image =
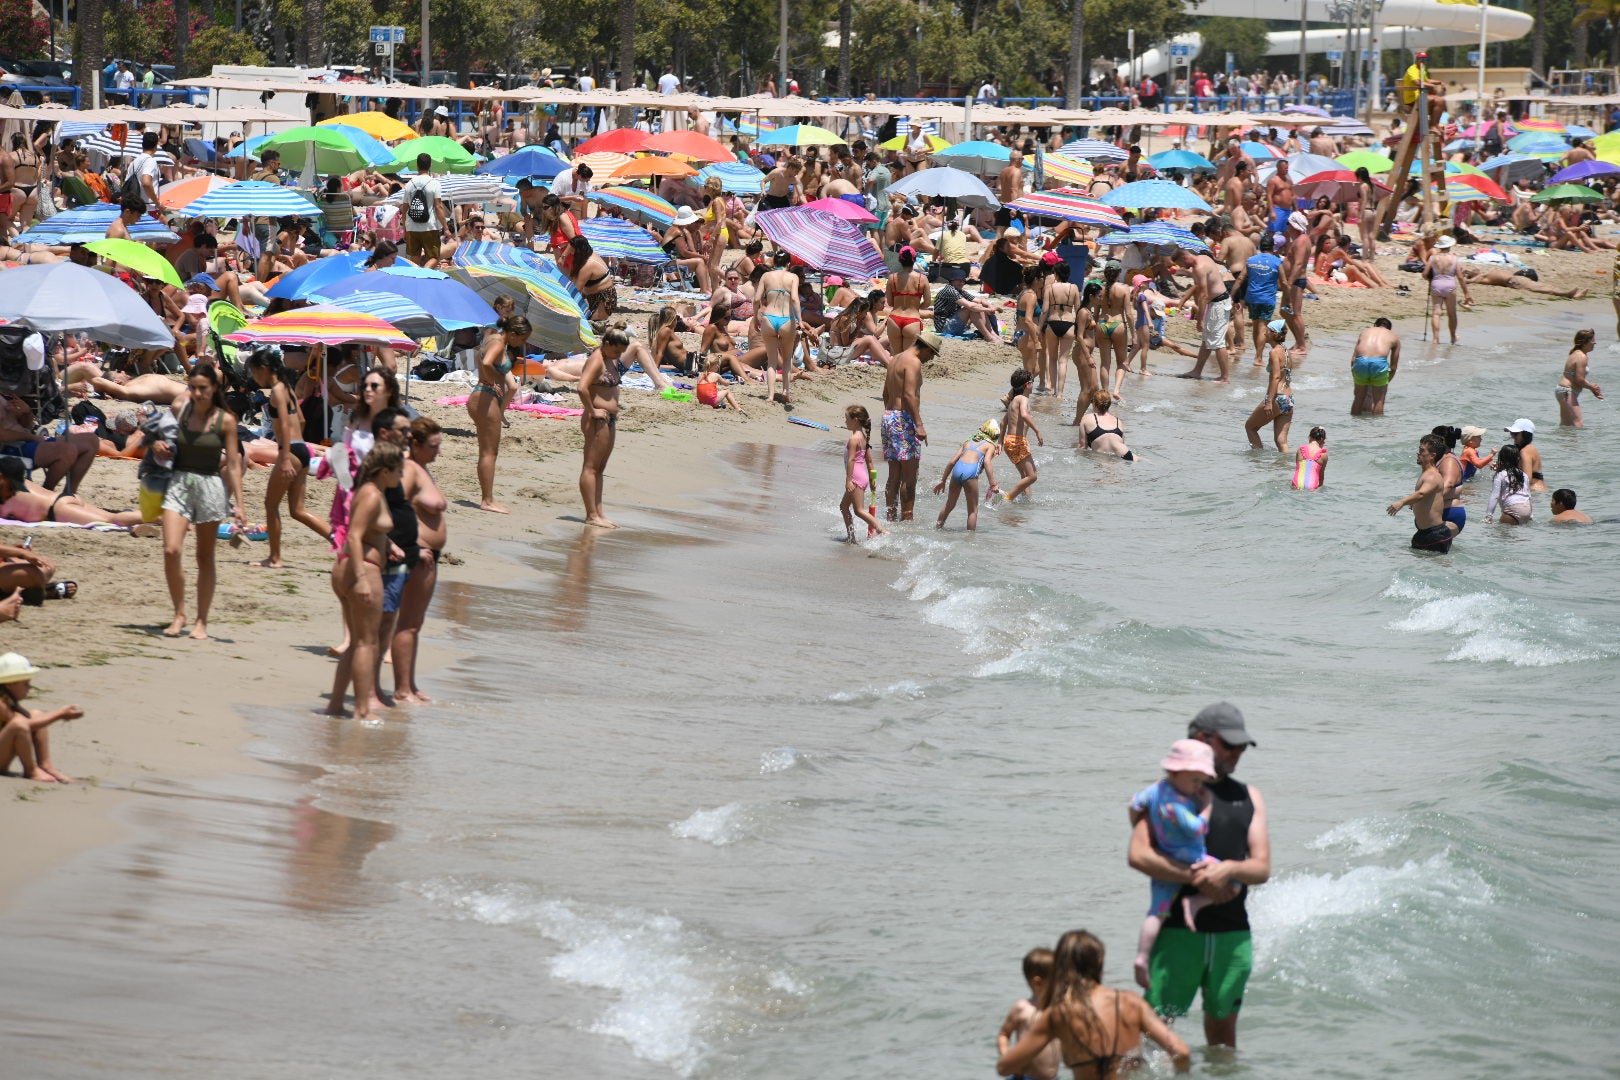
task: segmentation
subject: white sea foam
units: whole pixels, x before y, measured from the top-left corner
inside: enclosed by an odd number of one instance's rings
[[[717,847],[726,846],[746,837],[748,833],[748,817],[744,803],[735,802],[711,809],[700,809],[684,820],[670,825],[670,832],[678,838],[699,840]]]
[[[1341,851],[1354,856],[1370,856],[1380,854],[1406,842],[1411,834],[1405,826],[1382,818],[1368,817],[1353,819],[1335,826],[1306,844],[1307,849],[1319,851]]]
[[[784,771],[793,768],[803,760],[799,752],[789,747],[782,747],[766,751],[762,754],[760,767],[761,774],[770,774]]]
[[[1393,630],[1428,636],[1439,635],[1452,646],[1445,659],[1456,662],[1503,663],[1519,667],[1543,667],[1601,659],[1607,654],[1603,647],[1590,648],[1591,636],[1577,620],[1558,620],[1528,601],[1516,601],[1493,592],[1475,592],[1449,596],[1430,586],[1398,580],[1384,592],[1389,597],[1423,601],[1404,617],[1389,624]]]
[[[1133,407],[1132,411],[1139,414],[1146,414],[1158,411],[1173,411],[1176,407],[1175,403],[1167,399],[1160,400]]]
[[[874,687],[853,691],[838,691],[828,695],[828,701],[838,704],[870,704],[882,701],[899,700],[916,700],[927,696],[926,689],[914,680],[902,680],[885,687]]]

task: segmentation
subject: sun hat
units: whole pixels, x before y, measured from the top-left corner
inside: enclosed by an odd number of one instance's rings
[[[936,355],[942,350],[943,339],[938,333],[931,330],[925,330],[918,334],[917,342],[928,347]]]
[[[1287,322],[1283,319],[1273,319],[1266,324],[1269,331],[1279,334],[1284,334],[1287,330]]]
[[[446,106],[440,105],[434,109],[435,115],[448,117],[449,112]]]
[[[1456,245],[1455,237],[1448,235],[1443,235],[1436,242],[1436,249],[1441,251],[1448,250]]]
[[[1214,762],[1213,750],[1208,744],[1192,739],[1182,739],[1173,743],[1170,752],[1160,763],[1160,767],[1167,772],[1197,772],[1213,779],[1217,778]]]
[[[947,280],[954,282],[966,280],[968,276],[967,271],[960,266],[952,266],[948,268],[946,272]]]
[[[1535,427],[1534,422],[1527,418],[1519,418],[1503,430],[1509,433],[1522,433],[1535,434]]]
[[[1288,226],[1301,232],[1305,232],[1309,230],[1309,221],[1305,214],[1296,210],[1289,215],[1288,220]]]
[[[37,674],[41,670],[34,666],[23,656],[15,652],[8,652],[0,656],[0,684],[8,684],[28,679]]]
[[[699,219],[695,212],[689,207],[682,206],[678,211],[673,221],[673,224],[683,226],[689,225],[697,223]]]
[[[1224,742],[1231,745],[1258,746],[1246,730],[1242,713],[1236,706],[1226,702],[1220,702],[1206,707],[1197,714],[1189,725],[1189,734],[1200,733],[1214,734]]]
[[[1485,428],[1474,426],[1463,426],[1461,429],[1462,437],[1465,441],[1474,438],[1482,438],[1486,433]]]
[[[200,293],[190,294],[182,310],[184,314],[201,315],[207,312],[209,302],[207,297]]]

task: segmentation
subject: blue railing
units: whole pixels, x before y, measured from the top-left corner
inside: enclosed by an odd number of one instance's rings
[[[55,98],[59,97],[67,99],[65,103],[73,108],[78,108],[81,94],[80,88],[76,86],[68,87],[6,84],[4,88],[7,93],[14,91],[24,94],[37,94],[43,97]]]
[[[209,92],[205,89],[156,87],[152,88],[137,87],[127,90],[117,89],[109,83],[103,83],[102,99],[107,104],[131,104],[141,108],[168,105],[175,99],[192,104],[206,104]]]

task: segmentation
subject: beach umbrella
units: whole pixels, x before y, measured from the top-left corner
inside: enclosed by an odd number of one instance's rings
[[[1302,121],[1292,121],[1287,119],[1289,114],[1327,119],[1333,119],[1330,111],[1322,107],[1299,103],[1288,105],[1282,110],[1285,118],[1284,123],[1304,122]]]
[[[1449,202],[1476,202],[1488,200],[1503,202],[1510,201],[1502,189],[1487,177],[1459,174],[1446,177],[1443,187],[1431,187],[1436,197]]]
[[[885,191],[909,196],[920,195],[941,198],[955,198],[963,207],[996,209],[1000,205],[999,201],[982,180],[963,170],[944,168],[926,168],[913,173],[891,184]]]
[[[449,331],[465,328],[495,325],[498,316],[488,303],[462,283],[442,272],[402,265],[358,273],[319,288],[312,298],[328,302],[336,302],[353,293],[387,293],[403,297],[425,309],[442,328]]]
[[[651,193],[628,187],[610,187],[586,194],[587,199],[609,208],[629,219],[665,229],[672,225],[677,213],[676,206],[664,199]]]
[[[1129,155],[1126,150],[1114,144],[1094,139],[1079,139],[1063,145],[1058,152],[1064,155],[1093,162],[1116,163],[1127,161]]]
[[[841,197],[826,197],[802,205],[808,208],[825,211],[857,225],[874,224],[879,219],[865,208],[864,201],[859,204]]]
[[[376,139],[386,141],[408,140],[415,137],[417,133],[408,125],[379,111],[369,111],[357,113],[347,114],[319,122],[316,126],[321,127],[338,125],[356,128]]]
[[[1039,165],[1044,185],[1048,187],[1089,187],[1095,176],[1095,169],[1088,161],[1058,153],[1042,155]]]
[[[1008,204],[1007,208],[1035,217],[1057,218],[1083,224],[1118,229],[1126,227],[1124,221],[1118,210],[1083,192],[1066,189],[1029,193]]]
[[[275,133],[257,144],[249,153],[261,158],[266,151],[273,149],[280,153],[283,167],[301,173],[327,175],[351,173],[379,163],[355,146],[353,139],[346,133],[315,126],[300,126]]]
[[[587,306],[583,296],[552,262],[529,250],[495,242],[480,241],[457,244],[450,274],[491,303],[500,296],[511,297],[517,305],[517,313],[529,318],[532,328],[530,342],[547,353],[566,353],[596,346],[598,338],[585,319]]]
[[[1151,156],[1146,159],[1148,164],[1162,172],[1212,172],[1216,169],[1215,165],[1203,156],[1190,151],[1179,149],[1171,149]]]
[[[603,216],[584,220],[579,223],[580,233],[587,238],[596,253],[606,259],[618,259],[658,266],[671,260],[670,256],[663,250],[657,237],[645,229],[621,218]]]
[[[283,275],[272,283],[266,293],[268,299],[306,300],[319,291],[320,287],[349,277],[362,270],[371,253],[367,249],[336,254],[311,261]]]
[[[206,174],[163,185],[158,188],[158,200],[161,207],[170,210],[181,210],[193,200],[218,188],[229,186],[237,181],[214,174]]]
[[[1508,153],[1492,158],[1479,164],[1478,168],[1485,173],[1501,172],[1496,178],[1499,184],[1512,182],[1520,178],[1541,176],[1545,174],[1546,164],[1542,159],[1533,156]]]
[[[434,337],[450,328],[442,326],[431,313],[413,301],[397,294],[357,291],[332,300],[325,306],[376,318],[392,325],[402,332],[416,339]]]
[[[1281,159],[1288,161],[1291,175],[1295,179],[1341,168],[1340,162],[1332,158],[1309,153],[1296,153]]]
[[[448,175],[436,177],[442,199],[452,205],[480,204],[500,199],[505,190],[499,177],[476,175]],[[388,205],[404,206],[405,192],[401,190],[391,195],[383,202]]]
[[[1356,150],[1345,153],[1334,159],[1337,165],[1353,172],[1358,168],[1365,167],[1373,175],[1391,171],[1395,164],[1389,157],[1366,150]]]
[[[735,156],[725,145],[705,134],[692,130],[671,130],[651,136],[644,145],[644,150],[673,154],[699,161],[710,162],[735,161]]]
[[[758,227],[779,247],[787,251],[811,268],[861,280],[869,280],[887,274],[887,269],[882,256],[873,242],[854,224],[827,212],[801,206],[772,209],[758,212],[755,217]]]
[[[1282,151],[1265,143],[1250,140],[1240,144],[1239,148],[1241,153],[1250,158],[1257,161],[1267,161],[1280,159],[1284,156]]]
[[[1594,129],[1574,123],[1566,125],[1566,136],[1572,139],[1590,140],[1596,137],[1598,133]]]
[[[320,217],[321,210],[295,189],[264,181],[242,181],[221,187],[194,200],[184,208],[184,216],[195,218],[287,217]]]
[[[1611,162],[1599,160],[1583,160],[1561,170],[1550,177],[1548,183],[1553,184],[1582,181],[1595,177],[1620,174],[1620,165]]]
[[[576,161],[580,156],[604,152],[627,155],[635,153],[643,149],[649,136],[646,132],[631,128],[617,128],[599,134],[580,144],[575,151]]]
[[[755,140],[758,145],[777,145],[792,146],[815,145],[842,145],[844,140],[832,132],[815,125],[797,124],[779,128],[774,131],[763,134]]]
[[[596,185],[611,184],[611,174],[631,159],[629,155],[615,152],[595,152],[587,154],[576,154],[573,159],[574,165],[584,164],[589,166],[594,174],[592,183]]]
[[[1468,174],[1473,175],[1484,175],[1478,167],[1465,163],[1453,161],[1446,161],[1443,167],[1444,174],[1448,176]],[[1408,177],[1417,177],[1423,173],[1419,162],[1414,161],[1408,171]],[[1428,173],[1433,173],[1435,168],[1431,165]]]
[[[1554,120],[1546,118],[1524,118],[1512,122],[1511,126],[1516,131],[1522,133],[1538,132],[1559,135],[1563,135],[1569,130],[1567,126]]]
[[[1512,137],[1507,141],[1506,148],[1515,152],[1539,155],[1556,155],[1568,152],[1571,148],[1569,143],[1557,135],[1539,131],[1532,131]]]
[[[433,172],[472,173],[479,162],[467,150],[454,140],[443,136],[423,136],[394,146],[392,160],[380,166],[378,171],[397,172],[401,170],[415,170],[418,157],[424,153],[428,154]]]
[[[1104,246],[1120,246],[1128,244],[1142,244],[1157,247],[1175,247],[1196,252],[1208,253],[1210,249],[1207,244],[1188,230],[1166,222],[1152,221],[1133,226],[1128,230],[1108,233],[1099,237],[1097,243]]]
[[[228,159],[234,159],[246,157],[257,161],[259,148],[273,136],[272,134],[264,134],[245,139],[225,155]]]
[[[102,132],[84,138],[79,145],[81,149],[98,153],[109,159],[121,157],[134,157],[144,152],[142,148],[143,137],[141,133],[130,130],[122,142],[115,140],[110,131],[104,128]],[[160,167],[170,168],[178,164],[168,151],[158,148],[152,154]]]
[[[1156,208],[1191,209],[1213,212],[1211,207],[1194,191],[1171,182],[1162,180],[1144,180],[1126,184],[1102,195],[1100,200],[1111,206],[1134,209]]]
[[[1325,195],[1334,203],[1346,203],[1359,201],[1360,195],[1360,184],[1354,172],[1346,169],[1336,168],[1309,176],[1295,182],[1295,191],[1298,196],[1314,200]],[[1389,186],[1374,178],[1373,187],[1386,192],[1392,190]]]
[[[1582,185],[1565,183],[1549,187],[1533,196],[1530,201],[1537,203],[1592,203],[1604,201],[1604,196],[1592,188]]]
[[[121,207],[115,203],[94,203],[61,212],[44,221],[38,222],[12,240],[13,246],[31,243],[53,245],[86,243],[105,238],[110,224],[121,215]],[[127,228],[131,238],[142,243],[175,243],[180,238],[165,225],[148,216],[143,216]]]
[[[618,168],[611,175],[612,179],[620,182],[657,176],[691,177],[697,175],[697,171],[688,164],[675,158],[663,157],[642,157],[631,160]]]
[[[910,140],[909,135],[899,134],[879,144],[879,148],[897,152],[907,150]],[[929,152],[937,152],[951,146],[949,141],[935,134],[924,134],[924,141]]]
[[[178,272],[165,256],[152,248],[136,242],[119,238],[112,238],[94,241],[84,245],[87,249],[113,262],[136,271],[144,276],[162,281],[177,287],[183,287]]]
[[[1011,148],[997,143],[975,140],[946,147],[935,152],[932,157],[936,165],[945,165],[975,173],[998,173],[1010,163]]]
[[[393,160],[393,150],[382,140],[357,127],[329,122],[319,126],[347,136],[358,150],[371,162],[379,165]]]
[[[753,166],[742,162],[731,161],[712,164],[700,170],[697,177],[692,182],[700,186],[711,177],[716,176],[720,178],[723,190],[729,193],[757,195],[763,191],[765,173]]]
[[[542,147],[529,146],[510,154],[492,159],[477,166],[475,173],[500,177],[523,177],[551,179],[567,169],[568,165],[554,153]]]
[[[361,314],[331,305],[317,305],[282,312],[250,322],[243,328],[225,336],[225,340],[238,344],[266,343],[316,345],[368,344],[407,350],[417,349],[417,343],[393,325],[377,317]]]
[[[141,295],[114,276],[70,262],[28,265],[0,271],[0,321],[20,323],[46,333],[86,332],[97,341],[132,349],[169,348],[174,342],[168,327]]]
[[[1375,134],[1371,127],[1351,119],[1344,119],[1331,124],[1322,126],[1323,133],[1332,137],[1361,136],[1369,137]]]

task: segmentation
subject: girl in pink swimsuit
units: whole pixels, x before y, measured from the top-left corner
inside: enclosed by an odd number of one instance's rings
[[[868,537],[887,533],[869,508],[867,496],[871,488],[870,434],[871,422],[867,411],[863,406],[851,405],[846,410],[846,427],[850,434],[846,443],[844,459],[845,484],[840,509],[846,529],[847,542],[856,543],[853,518],[858,517],[868,525]]]

